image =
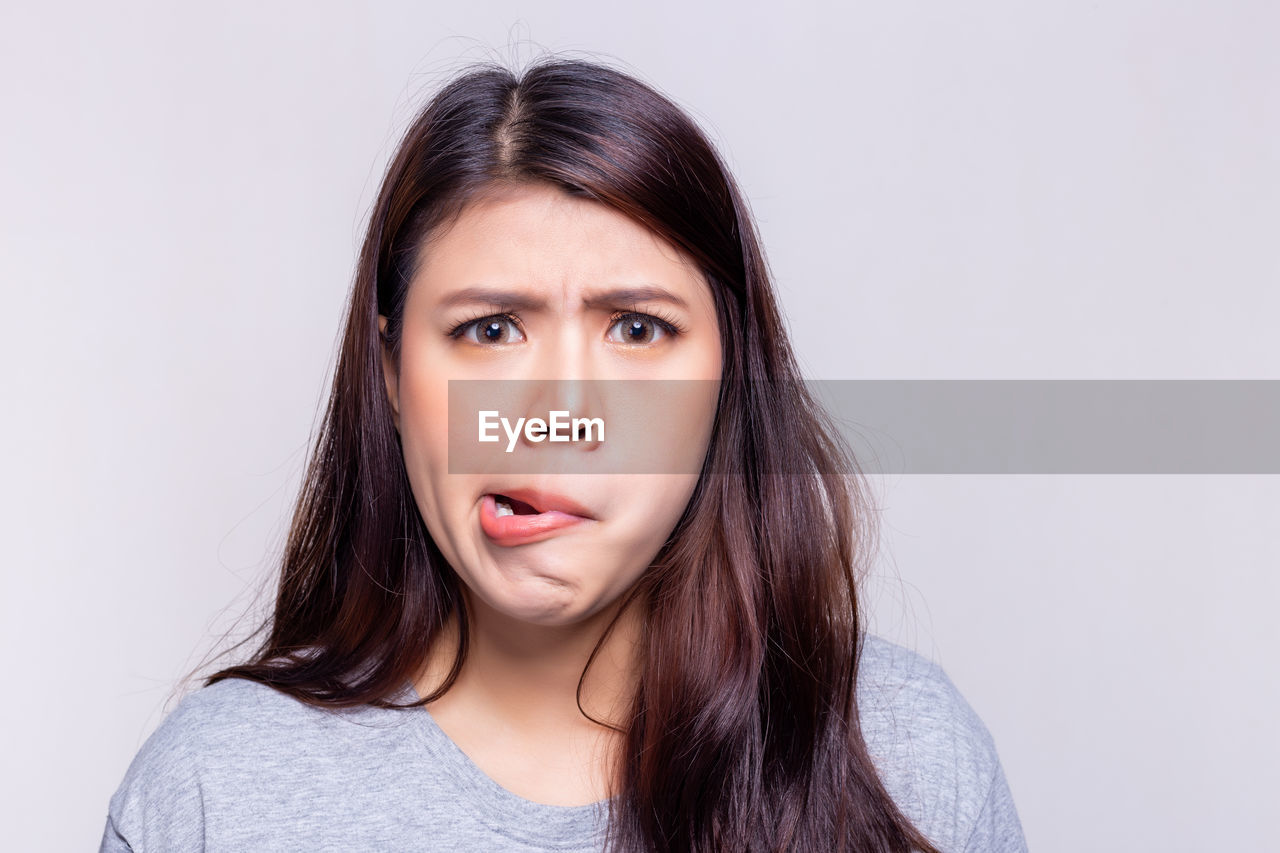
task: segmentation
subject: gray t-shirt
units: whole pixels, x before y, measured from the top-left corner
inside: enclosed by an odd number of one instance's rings
[[[510,793],[482,772],[436,724],[425,708],[402,711],[369,707],[340,711],[317,709],[262,684],[230,678],[188,694],[144,743],[111,800],[100,851],[388,850],[495,851],[600,851],[608,803],[571,807],[539,804]],[[943,851],[1026,851],[1022,831],[993,742],[984,725],[940,668],[911,651],[868,635],[860,670],[858,701],[864,736],[890,793],[907,816]],[[410,685],[397,699],[418,698]]]

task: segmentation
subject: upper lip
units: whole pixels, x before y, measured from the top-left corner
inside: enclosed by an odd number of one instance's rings
[[[554,493],[533,488],[516,488],[489,491],[489,494],[505,496],[528,504],[540,513],[551,511],[559,511],[564,513],[589,519],[594,518],[590,512],[580,504],[565,496]]]

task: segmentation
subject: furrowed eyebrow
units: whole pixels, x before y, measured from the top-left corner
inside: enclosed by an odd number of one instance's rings
[[[518,311],[544,308],[547,300],[520,291],[479,286],[473,286],[460,289],[445,296],[439,306],[446,308],[470,304],[490,304],[503,306],[504,310]],[[645,302],[665,302],[687,309],[689,304],[683,298],[661,287],[650,285],[642,285],[612,289],[588,294],[583,303],[590,308],[611,308],[621,304]]]
[[[491,304],[503,306],[504,310],[523,310],[545,307],[545,300],[517,291],[477,286],[460,289],[445,296],[439,305],[446,308],[470,304]]]
[[[584,301],[587,306],[593,308],[606,308],[618,305],[642,302],[666,302],[687,309],[689,305],[683,298],[661,287],[649,285],[627,287],[589,294]]]

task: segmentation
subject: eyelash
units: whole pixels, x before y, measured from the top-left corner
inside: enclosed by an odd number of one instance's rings
[[[619,321],[631,317],[636,317],[652,320],[671,336],[676,337],[685,334],[686,328],[677,319],[658,311],[643,312],[634,310],[614,312],[610,318],[609,328]],[[496,319],[505,319],[523,331],[521,324],[514,314],[504,311],[478,314],[454,326],[447,334],[452,338],[458,338],[476,324],[483,320]]]
[[[450,338],[458,338],[472,326],[478,323],[482,320],[493,319],[504,319],[509,321],[518,327],[520,325],[516,317],[512,314],[505,312],[499,312],[495,313],[485,313],[475,315],[470,318],[463,321],[455,326],[447,333]]]

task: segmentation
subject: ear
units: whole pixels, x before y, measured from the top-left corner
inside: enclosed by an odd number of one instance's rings
[[[393,414],[395,428],[399,433],[400,425],[398,387],[398,375],[389,344],[386,338],[386,328],[388,320],[386,316],[379,315],[378,320],[380,346],[384,377],[388,398]]]

